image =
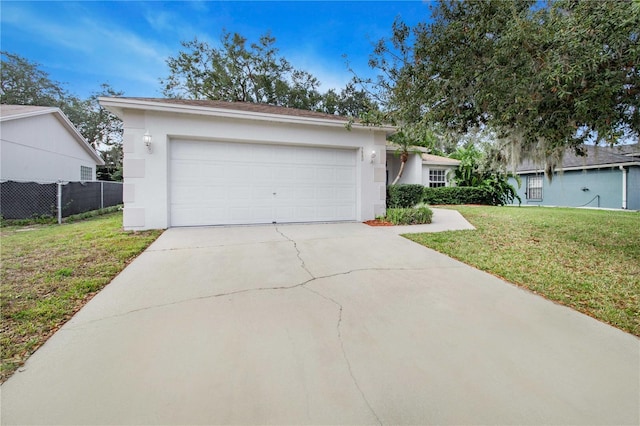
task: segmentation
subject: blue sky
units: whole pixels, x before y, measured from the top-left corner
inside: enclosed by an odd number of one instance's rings
[[[1,49],[24,57],[40,64],[41,68],[73,94],[84,97],[99,89],[100,83],[107,82],[128,96],[162,97],[159,79],[168,75],[165,59],[179,52],[180,42],[195,38],[217,44],[223,29],[241,34],[251,42],[268,31],[275,37],[281,54],[295,66],[314,74],[322,83],[321,91],[343,87],[351,78],[342,55],[347,55],[352,67],[361,75],[372,75],[367,63],[374,42],[390,35],[392,22],[398,16],[411,26],[429,17],[429,4],[421,1],[326,1],[322,2],[300,1],[277,2],[265,1],[193,1],[77,1],[1,1],[0,5],[0,25]]]

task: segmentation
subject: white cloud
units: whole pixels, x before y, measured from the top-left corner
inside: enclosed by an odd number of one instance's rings
[[[169,47],[153,40],[144,38],[115,22],[110,22],[102,16],[93,16],[76,3],[63,12],[55,19],[40,10],[13,4],[10,8],[3,7],[2,27],[9,25],[20,26],[20,31],[27,34],[34,40],[41,40],[44,48],[62,52],[55,56],[50,56],[46,63],[39,57],[34,60],[51,69],[67,70],[77,75],[80,68],[87,76],[109,81],[118,90],[118,80],[129,80],[136,81],[147,87],[159,86],[158,79],[166,74],[165,58],[172,52]]]

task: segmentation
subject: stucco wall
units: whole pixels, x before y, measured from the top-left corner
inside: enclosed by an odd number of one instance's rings
[[[142,229],[165,228],[170,227],[169,206],[169,152],[172,139],[194,139],[242,143],[246,142],[350,148],[357,152],[358,199],[357,220],[362,221],[372,219],[385,212],[385,166],[383,156],[379,155],[371,162],[371,151],[384,152],[386,139],[384,131],[367,128],[362,129],[354,126],[350,131],[343,126],[329,127],[306,124],[297,124],[268,121],[218,117],[192,114],[174,113],[124,109],[124,225],[126,229]],[[143,142],[145,130],[152,136],[152,153],[147,152]]]
[[[48,181],[54,182],[58,180],[69,181],[78,181],[81,177],[81,166],[91,167],[92,171],[92,180],[95,180],[96,161],[80,146],[78,142],[58,120],[51,114],[45,114],[36,116],[4,121],[0,125],[1,144],[0,149],[1,166],[0,171],[1,178],[5,180]]]
[[[620,209],[622,205],[622,172],[617,168],[608,168],[604,169],[592,169],[580,171],[567,171],[555,174],[551,183],[543,176],[543,200],[527,200],[525,193],[527,186],[527,175],[522,175],[522,184],[518,191],[524,205],[536,205],[578,207],[594,207]],[[517,188],[517,184],[514,179],[510,179],[510,183]],[[585,192],[582,188],[589,188]]]
[[[423,184],[422,171],[422,160],[419,154],[410,154],[402,175],[397,184]],[[396,177],[400,169],[401,165],[400,156],[393,152],[387,152],[387,168],[388,184],[391,184]]]

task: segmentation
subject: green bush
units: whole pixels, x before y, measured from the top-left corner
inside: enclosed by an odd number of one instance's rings
[[[403,225],[426,224],[431,224],[433,212],[427,206],[418,206],[420,207],[408,208],[388,208],[386,211],[386,220],[396,225]]]
[[[387,188],[387,208],[407,208],[412,207],[423,201],[423,186],[418,184],[400,184],[398,185],[389,185]]]
[[[440,187],[436,188],[424,187],[423,194],[423,202],[430,204],[472,204],[493,205],[493,200],[491,191],[484,187]]]

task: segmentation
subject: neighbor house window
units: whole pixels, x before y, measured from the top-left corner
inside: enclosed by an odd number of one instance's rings
[[[536,200],[542,200],[542,187],[543,183],[542,176],[527,176],[527,185],[526,198]]]
[[[93,176],[92,169],[91,167],[83,166],[81,166],[81,180],[84,181],[88,181],[93,180]]]
[[[445,174],[445,170],[430,170],[429,173],[429,187],[442,187],[446,186]]]

